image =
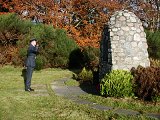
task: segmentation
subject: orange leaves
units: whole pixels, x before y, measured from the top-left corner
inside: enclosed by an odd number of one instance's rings
[[[97,48],[99,47],[99,41],[96,40],[98,39],[97,36],[92,36],[92,41],[91,38],[85,37],[81,37],[81,38],[77,40],[78,45],[82,47],[87,46],[89,46]]]
[[[18,52],[18,48],[11,46],[10,46],[6,49],[8,49],[8,55],[12,56],[16,56]]]
[[[19,56],[17,56],[18,50],[16,47],[12,46],[6,46],[8,47],[4,46],[1,46],[0,49],[0,57],[1,55],[0,60],[0,64],[2,65],[6,63],[9,63],[7,64],[11,63],[11,61],[15,58]]]
[[[0,15],[7,14],[7,12],[0,12]]]
[[[14,7],[14,11],[18,13],[24,18],[36,18],[43,21],[43,23],[50,24],[51,24],[56,28],[62,28],[66,30],[69,36],[75,39],[79,45],[80,46],[92,46],[97,47],[99,46],[99,42],[104,24],[108,22],[107,21],[111,13],[119,9],[121,5],[114,1],[114,2],[110,0],[73,0],[75,1],[69,0],[61,0],[60,3],[56,2],[53,0],[12,0],[12,5],[9,5]],[[104,9],[108,10],[105,14]],[[27,14],[26,16],[24,13],[25,11]]]
[[[99,47],[99,42],[98,44],[99,40],[99,36],[95,34],[91,35],[93,36],[90,35],[85,35],[87,31],[83,31],[83,32],[79,30],[78,30],[73,26],[65,26],[64,28],[67,32],[69,36],[73,38],[75,41],[76,39],[77,44],[82,47],[85,46]],[[91,32],[92,31],[88,32],[88,34]]]
[[[113,12],[118,9],[120,9],[120,5],[117,3],[109,1],[101,0],[77,0],[72,3],[72,7],[74,11],[78,17],[76,17],[81,19],[81,24],[77,25],[79,26],[76,25],[76,30],[80,31],[78,33],[78,34],[71,34],[75,37],[72,38],[76,39],[77,43],[81,46],[88,46],[99,47],[99,43],[101,36],[101,34],[104,24],[106,24],[109,17],[109,14],[104,13],[103,10],[105,8],[111,11],[108,12]],[[74,33],[74,31],[71,32]],[[78,35],[76,36],[74,35]]]

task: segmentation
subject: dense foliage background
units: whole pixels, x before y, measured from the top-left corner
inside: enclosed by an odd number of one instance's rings
[[[88,47],[80,48],[76,43],[74,40],[67,36],[67,34],[65,30],[56,28],[56,29],[52,27],[54,26],[38,23],[40,24],[35,24],[29,21],[20,19],[16,14],[11,13],[11,14],[0,15],[0,27],[1,25],[0,32],[1,36],[0,37],[0,56],[1,54],[0,60],[0,64],[4,65],[5,64],[12,64],[17,66],[21,66],[23,65],[27,55],[27,51],[29,44],[30,39],[34,37],[35,38],[37,38],[39,46],[39,53],[36,60],[37,64],[37,69],[41,69],[47,67],[57,67],[66,68],[70,67],[81,68],[85,66],[92,68],[96,67],[98,64],[99,49],[98,48]]]
[[[32,37],[37,38],[39,45],[39,53],[36,60],[37,64],[37,69],[41,69],[43,67],[68,67],[69,59],[69,57],[72,51],[78,48],[78,47],[74,40],[70,39],[66,34],[65,30],[59,29],[55,29],[51,26],[50,25],[38,24],[34,24],[29,21],[23,20],[20,19],[17,15],[13,14],[9,14],[5,15],[1,15],[0,18],[0,26],[1,26],[0,30],[1,36],[0,35],[1,43],[1,56],[0,63],[3,64],[10,64],[19,65],[17,66],[23,65],[24,62],[27,55],[27,49],[29,45],[29,41]]]
[[[160,58],[160,47],[159,41],[160,37],[159,30],[160,27],[159,22],[160,18],[159,9],[160,3],[156,0],[140,0],[142,1],[132,0],[127,1],[119,0],[76,0],[72,1],[64,0],[36,0],[5,0],[0,0],[0,14],[2,14],[0,17],[0,56],[0,64],[7,64],[22,65],[24,60],[26,56],[26,51],[29,39],[35,37],[39,40],[40,48],[40,53],[37,57],[37,63],[38,69],[45,67],[81,67],[79,68],[88,67],[91,69],[97,69],[99,60],[99,43],[101,39],[101,34],[103,30],[103,26],[107,23],[110,17],[114,12],[118,10],[127,9],[135,13],[139,17],[143,24],[146,29],[147,40],[149,47],[148,49],[150,57],[156,59]]]

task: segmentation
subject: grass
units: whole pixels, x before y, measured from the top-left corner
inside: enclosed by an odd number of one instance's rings
[[[118,99],[111,97],[106,98],[104,97],[93,95],[81,95],[80,97],[84,99],[89,100],[93,102],[99,103],[99,104],[107,106],[111,106],[115,108],[128,109],[134,110],[138,111],[143,114],[144,113],[160,113],[160,103],[157,103],[155,106],[154,103],[146,103],[142,101],[138,100],[136,100],[129,98]]]
[[[79,86],[81,84],[79,82],[73,79],[70,79],[68,80],[64,83],[68,86]]]
[[[33,96],[37,93],[35,92],[29,93],[24,91],[23,77],[21,76],[22,72],[22,68],[15,68],[11,66],[5,66],[0,68],[0,120],[103,120],[107,119],[114,120],[116,119],[121,120],[133,120],[138,119],[140,120],[151,119],[144,116],[128,116],[113,114],[112,112],[108,111],[109,112],[101,111],[89,108],[87,105],[79,105],[71,101],[55,95],[50,86],[51,83],[55,80],[72,76],[72,72],[68,70],[54,69],[47,69],[39,71],[35,71],[33,75],[32,81],[32,85],[42,85],[46,86],[45,90],[46,89],[49,95],[47,96]],[[45,88],[40,88],[43,89]]]

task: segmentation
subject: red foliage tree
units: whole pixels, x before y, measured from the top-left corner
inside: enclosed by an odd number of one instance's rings
[[[11,12],[15,12],[19,14],[22,18],[28,18],[32,20],[49,24],[51,24],[55,27],[62,28],[66,29],[69,35],[75,39],[80,46],[91,46],[98,47],[99,45],[99,41],[101,36],[101,32],[103,28],[104,24],[106,24],[109,17],[112,12],[121,8],[121,5],[117,2],[110,0],[111,1],[99,0],[73,0],[75,1],[61,0],[60,2],[56,2],[52,0],[11,0],[13,1],[3,2],[3,5]]]
[[[140,17],[143,20],[147,21],[148,24],[150,29],[154,29],[157,28],[157,23],[160,18],[159,11],[159,5],[158,0],[149,0],[148,2],[144,2],[144,0],[139,0],[133,1],[137,4],[134,6],[138,8],[138,10],[134,10],[130,0],[125,1],[123,0],[0,0],[0,6],[6,9],[11,12],[15,12],[19,14],[22,18],[28,18],[36,22],[42,22],[47,24],[51,24],[56,28],[62,28],[66,30],[69,36],[73,37],[80,46],[88,46],[99,47],[99,42],[101,38],[101,33],[103,29],[103,27],[107,22],[109,18],[113,13],[115,11],[122,9],[128,9],[136,13],[136,15]]]

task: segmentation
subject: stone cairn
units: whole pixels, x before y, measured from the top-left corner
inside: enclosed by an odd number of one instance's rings
[[[123,11],[118,11],[113,15],[112,15],[108,24],[108,28],[104,30],[100,49],[101,49],[100,64],[100,77],[103,73],[102,77],[107,72],[111,70],[117,70],[115,69],[125,70],[129,70],[133,67],[137,68],[140,65],[144,67],[150,66],[150,61],[149,61],[147,48],[148,48],[146,37],[142,23],[138,17],[133,13],[126,10],[121,10]]]

